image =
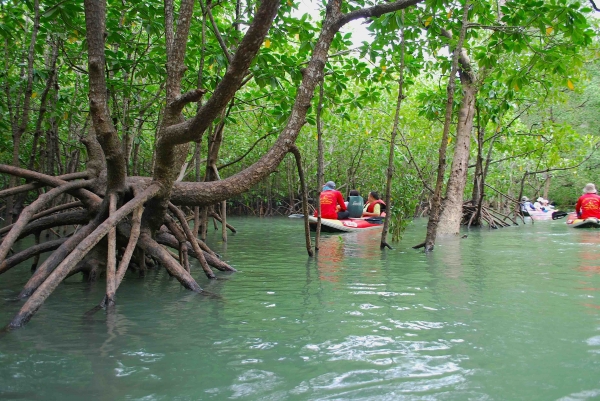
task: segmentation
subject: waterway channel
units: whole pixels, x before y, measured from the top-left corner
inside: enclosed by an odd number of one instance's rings
[[[238,270],[235,274],[218,273],[219,281],[208,281],[196,265],[193,276],[210,295],[197,295],[185,290],[163,271],[152,271],[143,278],[128,274],[119,290],[115,313],[99,312],[87,319],[83,314],[103,298],[104,283],[83,283],[80,277],[70,278],[57,289],[26,327],[0,336],[0,399],[37,400],[517,400],[591,400],[600,398],[600,231],[568,229],[563,219],[496,230],[478,229],[463,232],[467,237],[441,240],[430,256],[410,248],[425,238],[425,220],[415,220],[394,250],[380,251],[377,233],[325,234],[319,256],[312,259],[306,256],[301,221],[292,219],[231,218],[230,222],[240,231],[224,245],[218,232],[210,232],[209,244]],[[0,277],[0,324],[7,324],[23,303],[14,299],[30,275],[29,266],[17,267]]]

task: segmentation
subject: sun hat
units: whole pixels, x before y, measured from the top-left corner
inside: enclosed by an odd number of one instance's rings
[[[593,183],[590,183],[586,184],[583,190],[583,192],[584,194],[589,193],[597,193],[597,191],[595,186]]]
[[[537,200],[537,202],[541,202],[540,203],[544,201],[544,198],[542,197],[538,197]]]
[[[330,189],[334,189],[336,188],[336,184],[332,181],[329,181],[325,183],[325,186],[332,188]]]
[[[525,202],[529,201],[528,197],[524,196],[521,198],[522,203],[523,202]]]

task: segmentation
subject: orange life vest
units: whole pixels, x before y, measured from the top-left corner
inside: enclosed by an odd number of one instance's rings
[[[379,199],[380,200],[375,200],[374,202],[370,202],[367,206],[367,210],[365,210],[369,213],[373,213],[374,209],[376,204],[380,204],[380,211],[382,215],[385,210],[386,210],[386,205],[383,201]]]

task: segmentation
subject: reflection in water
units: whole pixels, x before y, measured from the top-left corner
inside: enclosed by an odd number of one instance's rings
[[[469,239],[462,239],[458,236],[453,235],[443,237],[437,240],[436,246],[443,250],[443,258],[442,263],[443,267],[440,273],[446,277],[444,287],[447,292],[447,298],[443,299],[443,302],[453,305],[463,305],[467,304],[470,296],[470,290],[465,282],[464,273],[464,269],[465,265],[462,258],[462,244]],[[431,257],[440,258],[439,254],[434,255],[428,255],[431,262]],[[436,262],[437,268],[439,268],[439,261]]]
[[[332,282],[336,282],[339,281],[339,274],[344,258],[345,241],[341,235],[324,235],[320,237],[319,250],[315,258],[316,258],[319,274],[319,279]]]
[[[579,270],[590,274],[600,274],[600,265],[599,263],[600,255],[598,251],[598,246],[600,243],[600,230],[589,230],[581,229],[575,234],[578,234],[578,241],[581,245],[579,255],[582,261]]]
[[[581,263],[578,268],[579,271],[584,273],[588,277],[600,274],[600,254],[598,250],[598,246],[600,243],[600,231],[593,229],[589,230],[585,229],[581,229],[577,231],[579,241],[581,245],[579,256],[581,260]],[[588,292],[598,291],[600,288],[592,286],[590,281],[582,281],[583,288],[580,287],[581,290]],[[600,302],[582,302],[584,306],[593,310],[600,310]]]
[[[593,399],[598,397],[600,330],[599,232],[570,230],[560,221],[496,230],[470,230],[467,238],[440,241],[431,255],[410,249],[424,237],[425,221],[412,226],[394,250],[379,250],[379,234],[366,232],[323,236],[320,254],[315,258],[306,257],[301,226],[284,219],[240,219],[233,221],[239,233],[220,247],[220,231],[207,240],[240,272],[231,274],[217,273],[222,280],[207,281],[198,265],[191,271],[201,286],[218,297],[206,297],[186,291],[163,271],[150,271],[146,277],[127,276],[119,289],[116,309],[111,313],[101,311],[86,320],[80,317],[104,296],[104,283],[84,285],[74,279],[62,284],[25,329],[9,333],[0,340],[0,398],[81,400],[143,399],[148,400],[418,400]],[[27,268],[6,273],[0,281],[0,319],[7,322],[22,304],[3,301],[14,296],[30,274]]]
[[[380,240],[380,233],[376,231],[363,231],[340,234],[322,235],[320,239],[320,248],[316,258],[319,274],[319,278],[326,281],[335,282],[339,281],[341,272],[348,261],[355,259],[359,259],[363,261],[375,261],[381,258],[382,253],[379,248]],[[373,268],[365,271],[366,275],[377,273],[377,270],[372,270],[377,266],[373,266]]]

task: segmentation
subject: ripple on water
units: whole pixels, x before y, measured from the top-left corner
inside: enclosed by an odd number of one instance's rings
[[[590,338],[586,341],[588,345],[593,346],[600,346],[600,336],[595,336]]]
[[[465,372],[457,372],[452,365],[442,373],[436,374],[440,377],[433,377],[433,373],[425,378],[417,378],[408,381],[413,377],[405,366],[398,366],[385,370],[377,370],[373,369],[326,373],[308,381],[304,381],[294,388],[290,393],[295,394],[313,393],[311,399],[360,400],[391,400],[404,399],[407,394],[422,393],[455,389],[457,385],[466,382]],[[426,394],[424,396],[417,399],[440,399],[435,397],[428,398]]]
[[[244,372],[237,377],[234,384],[229,387],[233,394],[229,397],[233,399],[250,396],[255,397],[273,390],[281,381],[275,373],[270,371],[254,369],[251,369]]]
[[[598,399],[596,398],[600,396],[600,389],[592,389],[594,390],[590,390],[574,393],[569,395],[561,398],[556,401],[580,401],[594,399]]]
[[[197,265],[192,272],[200,285],[219,298],[202,297],[183,289],[163,271],[149,271],[145,278],[128,275],[119,290],[116,314],[99,313],[83,321],[82,314],[104,297],[104,283],[82,283],[74,277],[59,287],[25,329],[0,338],[0,398],[60,399],[213,400],[468,400],[541,399],[570,401],[600,399],[598,384],[600,345],[597,309],[590,298],[600,286],[600,236],[593,233],[567,231],[563,224],[537,224],[502,230],[470,230],[468,239],[442,244],[429,256],[406,247],[421,241],[426,226],[413,224],[396,250],[380,251],[377,243],[347,236],[323,237],[321,258],[307,258],[303,245],[303,233],[297,227],[267,219],[231,219],[240,234],[230,237],[229,245],[215,242],[226,260],[242,270],[222,280],[206,280]],[[13,298],[30,276],[29,267],[4,274],[0,283],[0,298]],[[21,302],[0,301],[0,315],[6,323],[17,311]]]
[[[350,336],[340,343],[335,343],[328,341],[321,344],[308,344],[303,349],[319,354],[319,360],[338,361],[373,362],[380,364],[380,360],[387,358],[403,357],[409,360],[426,357],[424,351],[432,351],[449,350],[452,346],[452,342],[443,340],[429,341],[410,341],[375,335],[368,335],[366,336]]]
[[[164,354],[160,353],[152,353],[141,350],[139,351],[135,351],[125,352],[122,354],[128,356],[133,356],[138,357],[141,362],[148,363],[152,363],[161,360],[164,356]]]
[[[417,321],[403,321],[391,319],[388,319],[388,322],[392,323],[397,328],[407,330],[423,330],[440,329],[445,327],[445,324],[441,322]]]

